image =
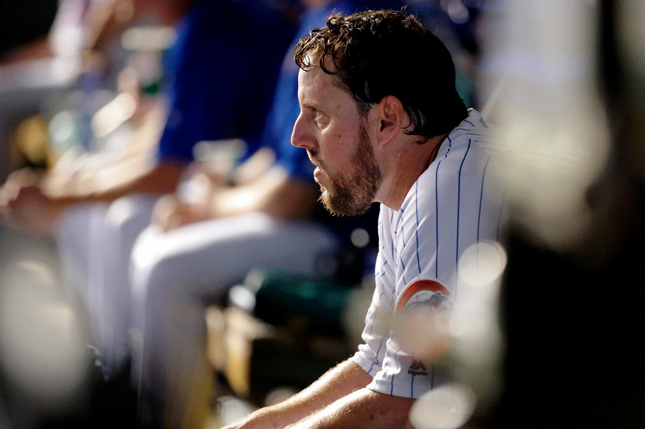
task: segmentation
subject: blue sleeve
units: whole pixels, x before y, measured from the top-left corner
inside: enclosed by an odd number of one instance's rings
[[[158,160],[172,159],[189,162],[193,160],[193,148],[198,141],[241,138],[246,141],[250,154],[259,146],[266,115],[273,92],[281,58],[292,34],[288,25],[277,31],[274,20],[232,2],[220,1],[201,1],[194,6],[178,28],[178,38],[169,67],[169,112],[157,151]],[[271,40],[258,40],[250,34],[247,26],[258,22],[273,26],[276,36]]]
[[[289,54],[283,63],[282,72],[278,84],[273,104],[267,120],[263,143],[273,149],[276,154],[276,164],[284,168],[292,178],[315,185],[312,174],[314,168],[308,158],[306,150],[292,146],[290,142],[293,126],[300,112],[297,96],[297,82],[298,68]]]

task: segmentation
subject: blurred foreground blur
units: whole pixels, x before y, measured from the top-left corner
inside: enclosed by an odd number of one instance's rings
[[[499,1],[488,16],[487,56],[483,64],[484,74],[492,78],[486,88],[496,101],[492,111],[508,154],[508,194],[513,223],[506,246],[508,262],[501,293],[501,322],[505,347],[499,352],[503,383],[497,405],[489,410],[491,427],[607,427],[636,428],[645,425],[642,409],[645,402],[642,340],[645,328],[641,306],[644,297],[642,264],[644,232],[643,227],[643,125],[644,51],[638,47],[645,39],[642,25],[645,7],[639,0],[601,1]]]

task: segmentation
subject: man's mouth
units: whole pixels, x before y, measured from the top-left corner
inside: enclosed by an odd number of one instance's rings
[[[315,166],[319,168],[322,168],[322,162],[318,159],[317,154],[311,151],[307,150],[307,153],[311,163]]]
[[[319,159],[317,154],[313,152],[309,151],[308,152],[308,156],[311,162],[316,168],[317,166],[316,170],[324,170],[323,162]]]

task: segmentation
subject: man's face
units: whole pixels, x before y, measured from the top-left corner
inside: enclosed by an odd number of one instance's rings
[[[315,166],[314,177],[322,191],[321,200],[327,209],[334,214],[357,215],[366,211],[374,200],[382,180],[382,174],[375,159],[366,117],[360,116],[356,103],[348,93],[335,85],[336,77],[325,73],[318,67],[313,67],[306,71],[300,70],[298,81],[298,96],[301,108],[301,112],[294,126],[292,137],[293,145],[307,150],[310,159]]]

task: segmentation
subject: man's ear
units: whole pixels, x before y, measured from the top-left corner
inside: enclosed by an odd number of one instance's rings
[[[389,95],[391,96],[385,96],[377,105],[379,141],[384,143],[388,142],[401,132],[403,132],[403,128],[402,124],[406,115],[401,102],[397,97]]]

